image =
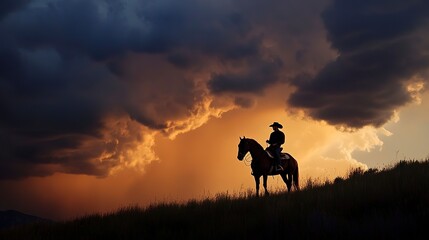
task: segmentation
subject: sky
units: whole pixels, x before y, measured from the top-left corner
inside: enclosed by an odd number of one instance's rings
[[[236,195],[254,191],[254,182],[248,161],[237,161],[238,139],[243,136],[257,140],[263,147],[272,130],[269,126],[274,121],[280,122],[286,135],[284,149],[298,160],[301,185],[310,179],[323,181],[345,176],[353,168],[386,168],[401,160],[422,160],[428,158],[429,114],[429,32],[429,2],[424,0],[403,1],[399,0],[360,1],[344,0],[181,0],[5,0],[0,5],[0,210],[12,209],[56,220],[69,219],[92,213],[107,212],[131,205],[145,206],[162,202],[202,199],[226,193]],[[285,190],[282,180],[277,176],[268,178],[270,190]]]

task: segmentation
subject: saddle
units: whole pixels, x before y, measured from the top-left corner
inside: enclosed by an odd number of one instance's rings
[[[291,156],[287,153],[280,153],[280,164],[284,169],[286,164],[287,165],[288,162],[290,158],[291,160]],[[269,171],[269,174],[275,174],[278,172],[275,169],[274,165],[272,165]],[[270,158],[274,160],[274,156],[273,155],[268,148],[265,150]],[[279,148],[282,150],[283,150],[283,148]]]
[[[288,160],[290,159],[290,155],[287,153],[281,153],[280,156],[280,160]],[[270,158],[274,158],[273,154],[271,153],[269,149],[264,150],[266,151]],[[283,148],[279,148],[282,150],[283,150]]]

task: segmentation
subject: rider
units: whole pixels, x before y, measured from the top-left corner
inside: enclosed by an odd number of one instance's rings
[[[281,145],[285,143],[285,134],[281,131],[279,129],[284,127],[280,124],[281,123],[275,122],[268,127],[273,127],[273,131],[270,135],[270,138],[266,142],[271,145],[268,147],[271,153],[272,152],[274,156],[274,158],[276,171],[284,170],[280,164],[281,146]]]

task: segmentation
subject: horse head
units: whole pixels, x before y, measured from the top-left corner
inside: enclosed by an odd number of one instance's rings
[[[241,138],[240,136],[240,142],[238,146],[238,157],[237,155],[238,160],[242,161],[244,157],[247,153],[249,150],[249,145],[247,140],[245,137]]]

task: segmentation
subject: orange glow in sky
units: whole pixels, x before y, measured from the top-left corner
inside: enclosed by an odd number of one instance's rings
[[[325,181],[345,176],[353,168],[385,168],[403,159],[423,159],[428,157],[427,140],[429,133],[429,41],[428,26],[429,6],[427,1],[397,1],[393,4],[375,1],[309,0],[298,1],[218,0],[165,0],[149,1],[131,0],[101,1],[34,0],[30,1],[5,1],[0,12],[0,155],[0,210],[14,209],[29,214],[52,219],[68,219],[97,212],[107,212],[131,205],[147,206],[155,203],[213,197],[220,193],[235,195],[254,192],[255,185],[248,161],[237,160],[239,138],[243,136],[257,140],[263,147],[272,130],[269,125],[276,121],[282,124],[286,139],[283,149],[295,157],[299,165],[300,185],[304,187],[308,180]],[[285,186],[280,176],[268,178],[269,190],[284,191]]]
[[[237,145],[241,136],[255,139],[265,147],[265,142],[272,129],[268,127],[274,120],[283,123],[286,136],[284,150],[290,153],[298,160],[300,171],[300,181],[303,186],[308,178],[322,181],[331,180],[338,176],[344,176],[353,167],[369,167],[353,158],[353,151],[377,151],[382,145],[381,136],[389,137],[384,131],[371,128],[366,128],[353,132],[343,132],[325,123],[308,120],[292,115],[275,104],[265,104],[267,100],[262,100],[252,108],[232,110],[217,118],[212,118],[204,125],[192,131],[178,135],[173,140],[162,134],[155,135],[155,144],[153,150],[158,159],[145,165],[143,170],[131,167],[119,170],[104,178],[83,175],[57,174],[47,177],[34,177],[17,181],[0,181],[0,189],[8,189],[8,196],[2,199],[2,205],[8,205],[31,213],[56,219],[67,219],[91,213],[113,211],[121,207],[132,205],[145,206],[159,202],[182,201],[212,197],[219,193],[238,194],[254,190],[254,182],[249,165],[237,160]],[[268,187],[273,190],[286,190],[279,176],[268,178]],[[427,106],[427,102],[423,100],[424,105],[416,109]],[[270,93],[275,94],[276,90],[272,89]],[[384,162],[385,167],[390,163]]]

